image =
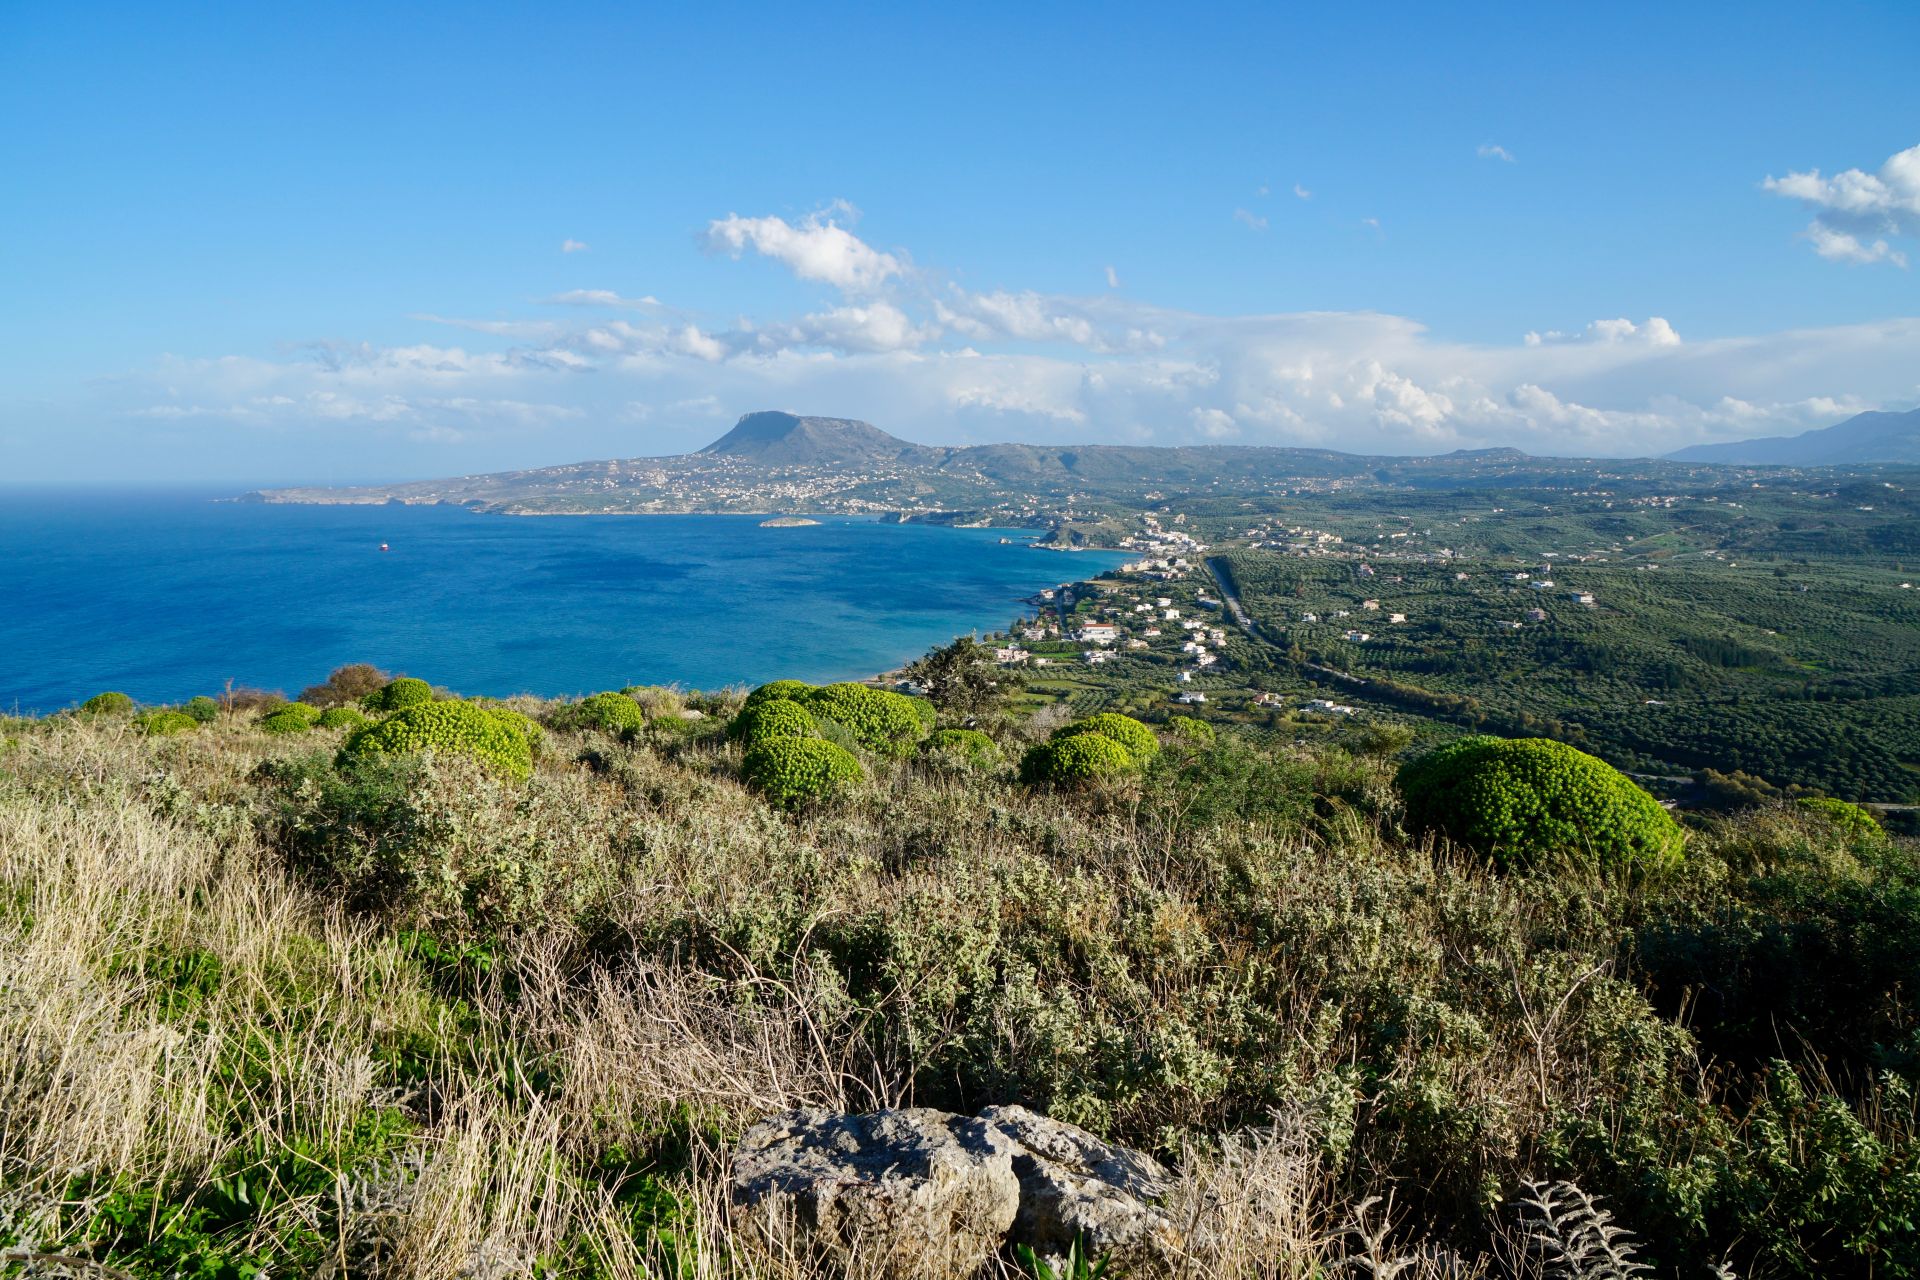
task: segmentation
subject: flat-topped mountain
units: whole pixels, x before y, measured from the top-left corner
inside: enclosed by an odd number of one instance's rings
[[[1920,409],[1903,412],[1864,412],[1834,426],[1811,430],[1794,436],[1760,438],[1741,441],[1692,446],[1667,455],[1673,461],[1743,465],[1795,465],[1800,466],[1900,464],[1920,464]]]
[[[904,461],[929,462],[938,452],[909,443],[860,420],[800,415],[779,411],[762,411],[744,415],[730,432],[698,452],[709,455],[722,455],[770,465],[869,465]]]

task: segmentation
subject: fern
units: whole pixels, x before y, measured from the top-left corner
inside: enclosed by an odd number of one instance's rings
[[[1611,1214],[1594,1198],[1571,1182],[1544,1183],[1530,1180],[1523,1183],[1520,1211],[1527,1244],[1550,1280],[1625,1280],[1650,1274],[1653,1268],[1636,1260],[1637,1244],[1631,1232],[1615,1224]]]

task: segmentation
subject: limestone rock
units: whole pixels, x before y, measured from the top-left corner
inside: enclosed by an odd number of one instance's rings
[[[1020,1184],[1020,1206],[1008,1238],[1052,1259],[1062,1258],[1077,1239],[1083,1240],[1091,1257],[1110,1257],[1121,1266],[1168,1255],[1178,1244],[1171,1220],[1157,1206],[1170,1182],[1167,1170],[1147,1155],[1100,1140],[1081,1128],[1045,1117],[1018,1106],[986,1108],[979,1117],[1016,1145],[1013,1167]]]

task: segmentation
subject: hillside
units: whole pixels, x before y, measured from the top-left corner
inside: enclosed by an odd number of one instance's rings
[[[1742,465],[1835,466],[1880,464],[1899,465],[1920,464],[1920,409],[1903,412],[1864,412],[1839,424],[1787,437],[1773,437],[1694,446],[1666,455],[1672,461]]]
[[[1120,1280],[1256,1280],[1343,1275],[1538,1280],[1517,1258],[1611,1214],[1610,1250],[1666,1276],[1895,1277],[1912,1274],[1911,1223],[1920,1211],[1915,935],[1920,888],[1915,846],[1844,811],[1781,805],[1736,818],[1690,817],[1684,864],[1628,873],[1569,847],[1508,869],[1414,833],[1396,778],[1406,738],[1362,728],[1314,747],[1259,747],[1174,726],[981,717],[987,731],[932,744],[922,716],[835,724],[854,771],[830,798],[785,812],[727,728],[740,694],[606,693],[581,703],[412,703],[361,669],[308,692],[319,703],[369,689],[385,752],[345,751],[361,732],[230,697],[159,717],[104,698],[88,713],[0,724],[0,1098],[0,1249],[19,1272],[151,1277],[294,1276],[987,1280],[1042,1274],[939,1214],[892,1220],[868,1179],[835,1183],[840,1206],[878,1206],[860,1234],[815,1250],[763,1232],[731,1202],[728,1169],[748,1126],[796,1107],[848,1112],[911,1104],[960,1114],[1015,1103],[1164,1161],[1157,1253],[1105,1259]],[[1120,753],[1102,782],[1056,790],[1015,776],[1025,753],[1091,735]],[[391,726],[426,712],[518,729],[412,756]],[[787,694],[853,709],[844,687]]]
[[[853,466],[905,462],[921,463],[931,460],[934,451],[903,441],[863,421],[796,415],[775,410],[745,414],[727,434],[700,450],[700,454],[728,456],[764,465],[783,466]]]

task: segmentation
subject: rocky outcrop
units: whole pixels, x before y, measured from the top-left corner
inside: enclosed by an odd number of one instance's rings
[[[1023,1244],[1056,1261],[1079,1239],[1091,1253],[1128,1265],[1167,1257],[1179,1246],[1173,1225],[1156,1204],[1167,1186],[1167,1172],[1151,1158],[1019,1107],[993,1107],[972,1118],[920,1107],[856,1115],[819,1110],[793,1111],[769,1118],[749,1129],[734,1153],[731,1178],[734,1203],[781,1246],[857,1260],[865,1274],[957,1277],[970,1275],[1007,1245]]]

